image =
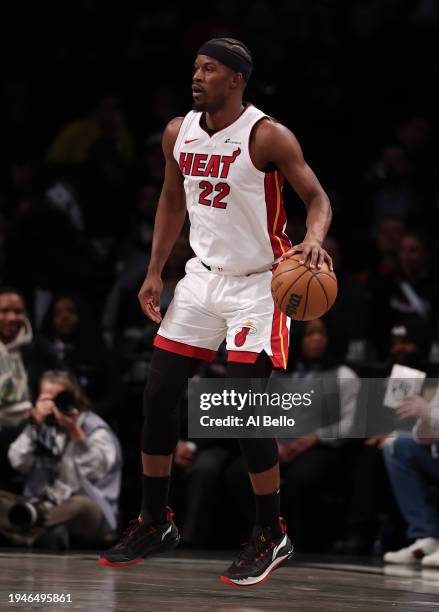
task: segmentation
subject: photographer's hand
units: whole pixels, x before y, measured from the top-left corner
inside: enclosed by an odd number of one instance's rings
[[[59,426],[67,432],[71,439],[75,442],[84,442],[86,439],[85,433],[77,423],[79,415],[79,411],[75,408],[72,412],[71,415],[67,416],[58,410],[54,404],[53,409],[53,413],[56,421]]]
[[[46,419],[49,414],[52,414],[55,407],[50,395],[45,394],[41,394],[38,398],[35,408],[32,409],[31,414],[33,419],[38,426],[42,425]]]

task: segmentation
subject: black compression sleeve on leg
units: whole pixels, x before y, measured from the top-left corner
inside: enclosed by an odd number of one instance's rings
[[[272,438],[240,438],[238,441],[243,455],[247,464],[249,473],[254,474],[264,472],[274,467],[278,461],[278,449],[276,439]]]
[[[141,438],[141,448],[144,453],[156,455],[168,455],[173,453],[179,436],[179,418],[178,407],[186,386],[188,378],[193,376],[202,363],[202,360],[184,356],[160,349],[155,347],[144,393],[143,406],[144,419]]]
[[[243,363],[231,362],[227,363],[226,378],[268,378],[272,371],[273,367],[270,359],[266,353],[262,352],[258,357],[255,363]]]
[[[277,443],[274,438],[242,438],[238,440],[243,455],[246,461],[248,469],[250,473],[259,473],[270,469],[275,466],[278,461],[278,454]],[[254,364],[242,363],[228,363],[226,377],[229,378],[268,378],[270,376],[272,369],[271,361],[265,352],[259,355],[257,360]]]

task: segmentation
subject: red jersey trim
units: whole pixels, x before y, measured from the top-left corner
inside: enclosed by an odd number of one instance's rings
[[[217,351],[200,347],[197,347],[165,338],[157,334],[154,340],[153,345],[158,348],[172,352],[177,354],[210,362],[212,361]]]
[[[283,229],[286,222],[286,214],[282,196],[283,176],[278,170],[265,174],[264,182],[265,196],[267,211],[267,223],[270,240],[274,256],[277,258],[291,248],[291,244]]]

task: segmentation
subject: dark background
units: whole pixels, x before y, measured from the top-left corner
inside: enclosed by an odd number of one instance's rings
[[[72,3],[45,2],[39,5],[18,0],[1,3],[2,80],[1,154],[3,182],[8,180],[11,160],[27,158],[40,167],[55,136],[63,125],[91,112],[102,94],[118,96],[136,146],[134,162],[138,161],[149,135],[161,130],[171,116],[186,113],[191,104],[190,83],[195,51],[204,40],[217,35],[233,35],[246,42],[254,54],[255,70],[246,97],[293,129],[326,189],[332,194],[335,211],[333,230],[341,237],[352,267],[358,268],[368,263],[362,249],[367,248],[369,212],[365,189],[364,172],[383,146],[398,142],[398,128],[403,121],[415,117],[426,118],[429,146],[435,151],[437,100],[437,48],[438,18],[435,3],[422,0],[243,2],[223,1],[216,7],[166,2],[150,6],[143,2],[105,3],[91,0]],[[127,224],[136,183],[131,181],[117,216],[119,229]],[[418,212],[435,208],[435,180],[423,187],[422,201],[413,204]],[[428,161],[435,166],[436,156]],[[135,177],[141,182],[148,177]]]

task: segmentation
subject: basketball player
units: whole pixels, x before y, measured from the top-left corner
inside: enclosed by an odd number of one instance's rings
[[[166,162],[165,177],[156,216],[151,257],[147,274],[138,298],[146,315],[161,326],[154,342],[155,347],[144,397],[144,423],[142,433],[143,490],[141,512],[115,547],[102,554],[99,560],[102,565],[121,567],[137,563],[147,556],[174,548],[178,544],[179,535],[167,503],[172,456],[178,437],[178,403],[187,383],[204,360],[210,361],[221,343],[226,337],[228,353],[227,378],[268,378],[272,368],[285,368],[287,364],[289,320],[274,305],[270,290],[273,263],[297,252],[314,267],[320,267],[326,259],[332,270],[331,259],[322,247],[331,219],[330,203],[316,177],[304,160],[299,144],[291,132],[250,104],[243,102],[243,94],[252,70],[252,57],[247,47],[239,41],[228,38],[217,38],[205,43],[198,51],[192,85],[194,105],[191,112],[170,122],[163,135],[163,149]],[[255,497],[256,521],[252,536],[236,560],[221,576],[224,583],[240,586],[256,585],[283,561],[291,556],[293,549],[283,520],[279,515],[279,469],[276,439],[240,439],[239,443],[246,460]],[[163,321],[160,314],[161,273],[185,221],[186,209],[190,220],[190,242],[196,256],[186,263],[186,275],[179,283]],[[282,199],[283,175],[304,201],[307,211],[307,233],[302,243],[292,248],[284,231],[286,220]]]

